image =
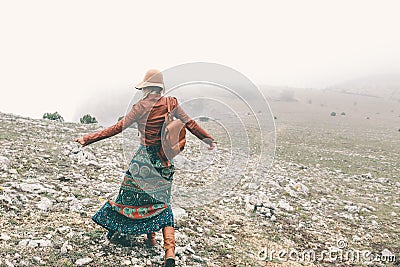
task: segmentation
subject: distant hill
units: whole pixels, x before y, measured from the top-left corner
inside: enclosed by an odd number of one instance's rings
[[[380,98],[387,100],[400,101],[400,74],[383,74],[381,75],[373,75],[351,80],[326,88],[328,90],[350,94],[366,96]]]

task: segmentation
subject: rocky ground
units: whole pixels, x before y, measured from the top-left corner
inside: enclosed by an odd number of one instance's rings
[[[346,123],[294,123],[278,116],[277,125],[277,148],[275,160],[271,169],[261,168],[258,173],[263,181],[255,188],[249,188],[249,177],[244,176],[233,190],[225,193],[224,197],[207,205],[190,209],[174,207],[176,220],[177,266],[389,266],[399,264],[400,252],[400,176],[399,147],[400,132],[383,127],[367,128],[360,124]],[[122,136],[116,136],[81,149],[70,140],[83,134],[97,130],[99,126],[31,119],[0,113],[0,266],[161,266],[163,254],[161,232],[157,236],[158,246],[150,250],[145,246],[143,237],[131,237],[117,236],[111,243],[105,239],[105,231],[91,221],[91,217],[101,206],[104,199],[117,192],[126,167],[122,145]],[[300,253],[312,248],[320,257],[319,251],[328,250],[332,252],[365,250],[371,252],[370,258],[351,262],[337,259],[330,262],[328,258],[312,261],[296,259],[296,254],[276,256],[279,251],[296,251]],[[210,168],[217,172],[226,151],[222,146],[217,154],[218,159]],[[370,261],[374,255],[396,256],[396,263],[390,263],[380,260]],[[175,178],[185,182],[186,174],[178,169]],[[269,254],[273,248],[275,255]]]

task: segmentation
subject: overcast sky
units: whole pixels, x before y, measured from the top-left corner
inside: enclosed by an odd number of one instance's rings
[[[77,109],[81,112],[83,103],[109,100],[119,92],[133,90],[133,85],[141,80],[146,70],[150,68],[166,69],[178,64],[198,61],[219,63],[234,68],[258,84],[321,88],[346,80],[376,73],[397,72],[400,68],[399,1],[320,1],[147,1],[72,1],[39,0],[31,1],[0,1],[0,63],[1,79],[0,111],[13,113],[38,118],[45,112],[59,111],[66,120],[77,120]],[[125,107],[127,103],[120,103]]]

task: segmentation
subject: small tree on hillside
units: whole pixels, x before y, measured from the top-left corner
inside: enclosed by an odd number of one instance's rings
[[[81,118],[80,117],[80,121],[82,124],[86,124],[97,123],[97,122],[96,118],[91,116],[92,115],[87,114],[85,115]]]
[[[207,117],[202,116],[198,118],[200,119],[199,120],[203,122],[209,121],[209,118]]]
[[[57,112],[53,112],[55,113],[46,113],[43,115],[43,119],[53,120],[61,122],[64,122],[64,120],[62,116]]]

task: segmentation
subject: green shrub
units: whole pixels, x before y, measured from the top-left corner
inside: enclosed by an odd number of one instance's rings
[[[336,116],[337,115],[336,112],[331,112],[330,116],[331,115],[332,116]]]
[[[203,122],[209,121],[209,118],[207,117],[202,116],[198,118],[200,119],[199,120]]]
[[[81,118],[80,117],[80,121],[82,124],[86,124],[97,123],[97,122],[96,118],[91,116],[92,115],[87,114],[85,115]]]
[[[344,112],[342,112],[341,115],[344,116],[347,114]]]
[[[65,121],[64,120],[62,116],[57,112],[53,113],[46,113],[43,115],[43,119],[54,120],[61,122]]]

